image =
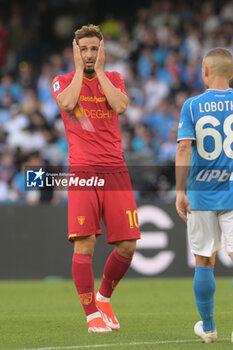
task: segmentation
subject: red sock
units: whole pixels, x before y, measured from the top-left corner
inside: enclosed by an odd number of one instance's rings
[[[72,273],[74,282],[81,301],[83,307],[86,315],[87,316],[93,313],[98,312],[95,302],[94,291],[94,279],[92,267],[92,255],[87,255],[74,253],[73,256]]]
[[[127,258],[120,255],[119,254],[115,248],[112,253],[110,255],[105,265],[103,277],[101,285],[99,289],[99,293],[103,296],[109,298],[110,298],[115,288],[119,282],[123,277],[127,271],[131,263],[132,259],[133,258]]]

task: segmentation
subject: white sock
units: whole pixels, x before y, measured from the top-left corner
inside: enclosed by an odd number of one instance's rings
[[[96,299],[101,302],[110,302],[110,298],[105,297],[100,294],[99,291],[98,291],[96,295]]]
[[[93,313],[87,316],[87,323],[95,318],[100,317],[101,319],[101,315],[100,312],[96,312],[94,313]]]

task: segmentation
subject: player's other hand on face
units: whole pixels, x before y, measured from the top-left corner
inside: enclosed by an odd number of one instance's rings
[[[99,48],[98,52],[97,57],[94,68],[96,73],[104,71],[105,55],[104,41],[102,40],[101,39]]]
[[[84,64],[83,60],[81,56],[80,49],[75,39],[73,41],[73,54],[75,66],[75,70],[78,71],[83,71],[84,69]]]
[[[176,209],[179,216],[186,222],[187,222],[187,219],[186,212],[191,214],[190,205],[189,200],[185,193],[181,192],[177,192],[176,201]]]

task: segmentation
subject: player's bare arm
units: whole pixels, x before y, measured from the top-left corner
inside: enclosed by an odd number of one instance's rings
[[[124,113],[127,108],[128,104],[128,97],[116,88],[110,81],[105,74],[104,71],[105,54],[104,43],[101,39],[97,57],[94,68],[99,81],[106,97],[108,102],[114,111],[119,115],[123,113]]]
[[[80,49],[76,42],[75,38],[73,41],[73,55],[75,67],[75,73],[73,79],[71,83],[62,93],[58,95],[57,100],[57,102],[59,106],[64,112],[68,113],[72,112],[77,103],[80,93],[82,84],[84,67],[84,63],[80,53]]]
[[[191,213],[190,209],[189,200],[187,196],[185,191],[186,183],[189,171],[192,149],[191,150],[192,140],[184,140],[179,142],[177,149],[176,156],[176,209],[179,216],[187,223],[187,219],[186,212]]]

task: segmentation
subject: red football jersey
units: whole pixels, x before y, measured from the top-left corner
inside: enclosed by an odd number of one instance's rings
[[[83,78],[82,85],[79,98],[76,106],[71,113],[66,113],[61,110],[61,114],[64,124],[68,141],[69,157],[70,166],[80,165],[83,166],[118,166],[125,165],[123,157],[123,151],[121,145],[121,137],[118,119],[118,115],[113,110],[107,101],[102,88],[97,77],[91,79]],[[55,99],[73,80],[74,72],[58,76],[53,80],[53,92]],[[115,72],[104,72],[115,87],[125,94],[126,93],[123,79],[119,73]]]

